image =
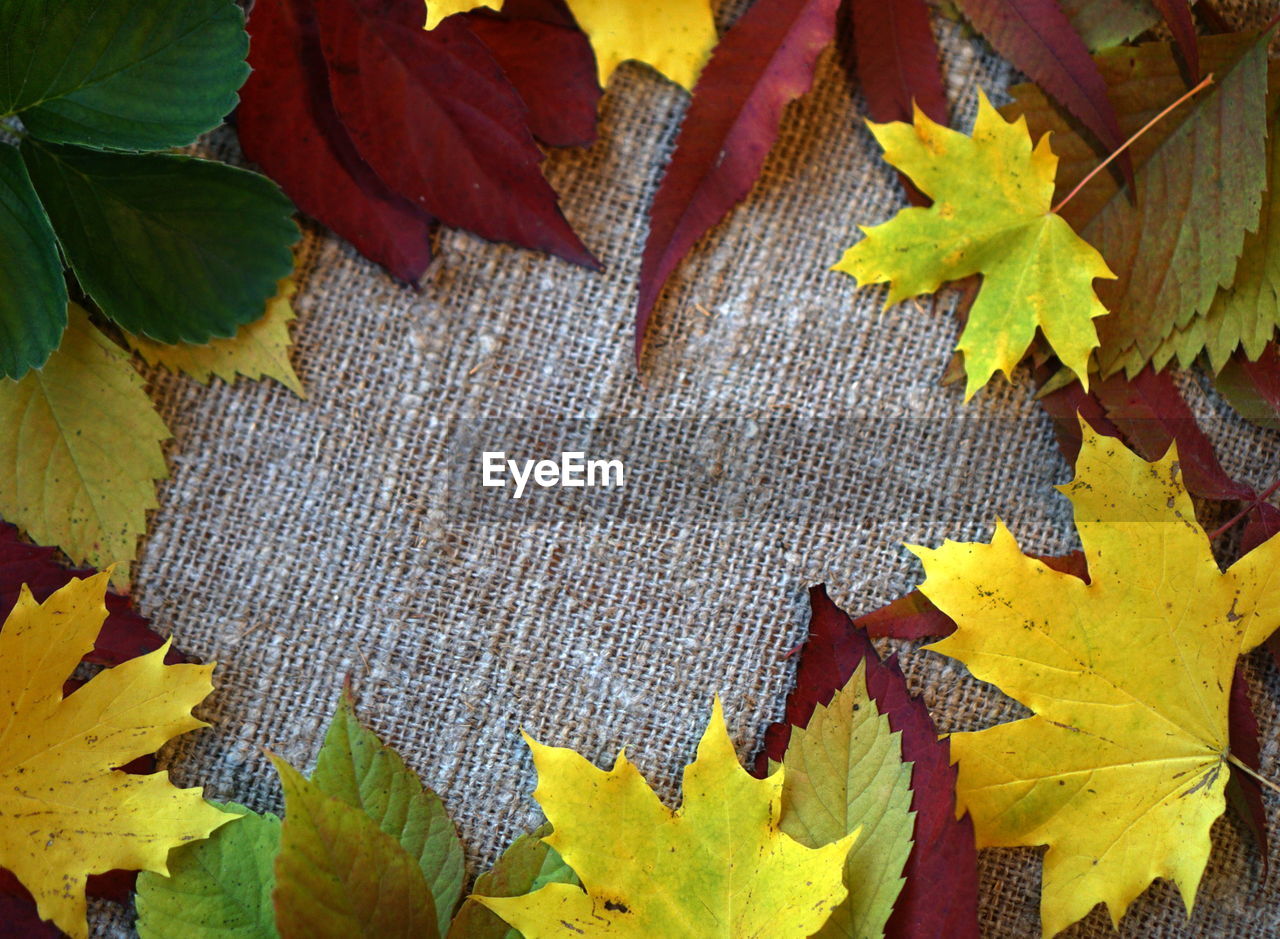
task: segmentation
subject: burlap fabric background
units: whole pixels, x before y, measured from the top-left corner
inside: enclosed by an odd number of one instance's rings
[[[309,768],[344,681],[350,678],[365,717],[444,798],[466,841],[473,874],[537,819],[532,768],[518,730],[607,763],[622,745],[670,800],[718,692],[744,758],[754,752],[761,729],[780,715],[794,666],[784,655],[806,635],[806,586],[822,580],[851,612],[867,612],[912,588],[921,572],[900,543],[987,538],[998,514],[1030,550],[1058,554],[1076,546],[1066,502],[1049,487],[1070,476],[1027,386],[993,385],[966,408],[957,389],[937,383],[957,336],[946,304],[906,304],[882,315],[883,294],[827,270],[863,224],[889,217],[903,199],[861,122],[862,105],[829,52],[812,94],[788,112],[780,140],[752,197],[696,250],[663,301],[641,385],[631,361],[631,314],[648,207],[687,97],[640,66],[623,67],[604,101],[601,139],[590,151],[553,154],[549,172],[578,231],[609,267],[603,276],[449,231],[439,237],[439,261],[417,292],[399,286],[338,239],[309,225],[302,255],[295,362],[311,396],[302,402],[272,383],[205,387],[157,371],[153,387],[177,440],[135,581],[140,608],[187,652],[218,662],[218,689],[202,712],[214,727],[189,736],[168,754],[177,781],[264,810],[282,809],[267,749]],[[1124,936],[1277,935],[1280,893],[1230,815],[1216,826],[1214,854],[1189,925],[1172,885],[1160,882],[1135,903],[1121,930]],[[626,440],[631,475],[626,493],[582,492],[583,501],[482,498],[455,443],[500,446],[540,418],[530,440],[593,440]],[[904,668],[944,730],[977,728],[1017,715],[1018,707],[938,656],[904,647]],[[982,929],[992,937],[1038,936],[1039,853],[1029,849],[982,853]],[[970,125],[978,86],[999,99],[1013,73],[952,25],[939,26],[957,126]],[[1229,472],[1260,486],[1276,474],[1275,438],[1247,426],[1192,387]],[[1257,654],[1249,663],[1265,739],[1264,766],[1280,777],[1277,670]],[[96,903],[93,918],[98,935],[128,935],[132,912]],[[1096,910],[1071,936],[1109,935],[1105,914]],[[226,134],[214,146],[236,158]]]

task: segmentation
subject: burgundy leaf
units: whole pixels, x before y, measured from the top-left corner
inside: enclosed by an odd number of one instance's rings
[[[1248,684],[1241,668],[1237,665],[1233,679],[1229,704],[1229,745],[1232,753],[1253,770],[1260,771],[1260,751],[1259,726],[1249,695]],[[1259,781],[1232,765],[1226,793],[1231,806],[1245,822],[1256,842],[1262,859],[1264,874],[1269,867],[1269,853],[1266,815]]]
[[[757,0],[722,38],[694,88],[692,100],[678,136],[675,152],[659,187],[650,212],[650,229],[642,259],[636,321],[635,348],[639,360],[649,319],[664,284],[694,244],[749,193],[776,138],[785,104],[803,95],[811,87],[818,55],[833,40],[838,0]]]
[[[575,235],[558,207],[556,195],[539,168],[544,158],[527,126],[525,104],[464,17],[450,17],[430,32],[422,29],[422,0],[324,0],[315,7],[333,103],[359,154],[387,185],[429,215],[492,240],[544,251],[593,269],[600,266]]]
[[[958,4],[962,12],[1000,54],[1039,85],[1053,98],[1080,121],[1095,138],[1104,153],[1115,151],[1123,142],[1116,113],[1108,96],[1105,82],[1087,47],[1055,0],[961,0]],[[1115,162],[1128,183],[1133,184],[1133,166],[1126,151]]]
[[[864,661],[868,693],[888,719],[892,730],[901,733],[902,759],[913,763],[911,808],[916,812],[913,846],[904,873],[906,880],[885,931],[886,939],[944,936],[959,939],[978,936],[976,850],[972,823],[968,815],[955,819],[955,769],[950,762],[948,741],[940,739],[923,701],[910,695],[895,656],[882,663],[866,633],[829,599],[822,585],[809,590],[812,612],[809,636],[802,650],[794,688],[786,702],[786,722],[769,726],[755,767],[758,776],[767,771],[768,759],[782,760],[793,726],[806,727],[817,704],[827,704]]]
[[[913,104],[936,122],[946,124],[948,120],[946,92],[939,63],[939,52],[931,27],[928,8],[924,0],[852,0],[852,17],[858,79],[872,119],[878,123],[913,120]]]
[[[1253,506],[1241,537],[1240,554],[1244,555],[1280,532],[1280,510],[1266,501],[1258,501]],[[1268,637],[1265,644],[1278,668],[1280,668],[1280,631]]]
[[[1257,496],[1251,488],[1232,479],[1221,467],[1211,444],[1197,424],[1191,411],[1168,373],[1155,373],[1149,366],[1131,380],[1119,374],[1103,380],[1094,379],[1087,394],[1076,382],[1042,397],[1041,402],[1055,422],[1065,457],[1073,464],[1079,448],[1080,432],[1077,413],[1082,414],[1099,433],[1119,438],[1147,460],[1159,459],[1176,440],[1184,482],[1192,495],[1213,500],[1254,500]]]
[[[598,103],[602,95],[593,51],[584,34],[576,28],[555,25],[535,19],[513,19],[472,14],[468,18],[472,31],[487,47],[527,107],[528,126],[535,137],[545,145],[557,147],[586,147],[595,141]]]
[[[16,527],[0,520],[0,624],[6,618],[16,602],[22,586],[27,584],[38,603],[42,602],[74,577],[87,577],[95,572],[86,569],[72,570],[59,563],[55,549],[30,544],[22,540]],[[163,637],[151,630],[146,620],[134,610],[128,598],[109,591],[105,600],[108,616],[96,641],[94,650],[84,659],[89,663],[115,666],[126,660],[155,650],[163,644]],[[165,658],[170,665],[186,660],[172,648]]]
[[[256,0],[248,24],[252,39],[249,57],[252,73],[242,90],[236,125],[245,154],[282,187],[300,209],[351,242],[360,253],[386,268],[393,276],[409,283],[420,279],[431,259],[430,236],[432,218],[386,186],[361,158],[333,109],[312,6],[304,0]]]
[[[1188,84],[1196,84],[1200,78],[1199,48],[1194,18],[1188,0],[1151,0],[1152,4],[1160,13],[1170,30],[1186,69]]]
[[[912,592],[873,612],[860,617],[855,621],[857,626],[866,630],[869,635],[876,638],[887,637],[910,641],[915,641],[948,635],[955,630],[954,622],[916,589]]]
[[[577,28],[576,20],[563,0],[506,0],[502,7],[501,16],[511,19],[534,20],[571,28]]]
[[[1238,412],[1250,421],[1272,429],[1280,429],[1280,347],[1273,341],[1267,345],[1256,361],[1250,362],[1240,350],[1235,353],[1215,378],[1215,386]]]

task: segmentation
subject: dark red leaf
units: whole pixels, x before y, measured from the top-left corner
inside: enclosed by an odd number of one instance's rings
[[[90,576],[94,572],[86,569],[72,570],[59,563],[55,549],[29,544],[21,539],[17,528],[0,520],[0,624],[9,615],[24,583],[30,588],[36,600],[42,602],[73,578]],[[109,591],[105,599],[108,615],[93,650],[84,660],[93,664],[113,665],[155,650],[163,644],[163,637],[151,630],[146,620],[136,612],[128,598]],[[165,660],[171,664],[185,661],[181,654],[171,649]]]
[[[1274,340],[1266,346],[1257,360],[1250,363],[1241,350],[1235,353],[1215,378],[1215,385],[1232,406],[1246,419],[1272,429],[1280,429],[1280,348]]]
[[[865,629],[871,637],[888,637],[910,641],[915,641],[948,635],[955,629],[954,622],[935,606],[920,591],[914,591],[871,613],[858,618],[855,625]]]
[[[545,145],[557,147],[585,147],[595,142],[598,103],[602,94],[593,51],[584,34],[576,28],[554,25],[535,19],[514,19],[474,15],[467,17],[472,31],[488,48],[528,109],[528,125],[534,136]]]
[[[1186,70],[1186,77],[1189,84],[1196,84],[1200,78],[1199,49],[1195,23],[1190,6],[1185,0],[1151,0],[1152,4],[1160,13],[1170,30]]]
[[[92,575],[92,570],[73,570],[61,565],[54,549],[30,544],[22,540],[16,527],[0,520],[0,624],[8,617],[25,583],[39,603],[74,578]],[[85,662],[111,666],[158,649],[164,641],[133,608],[127,597],[109,591],[105,599],[108,614],[93,650],[83,658]],[[30,894],[11,873],[0,867],[0,937],[58,937],[60,932],[40,919]],[[123,902],[132,891],[136,872],[114,871],[88,878],[87,891],[90,895]],[[155,756],[147,755],[121,768],[126,772],[146,774],[156,772]],[[186,658],[171,647],[165,658],[168,664],[184,662]],[[65,692],[73,690],[82,682],[72,681]]]
[[[642,258],[637,309],[635,343],[638,362],[649,319],[664,284],[694,244],[749,193],[776,138],[785,105],[810,89],[818,55],[833,39],[839,0],[757,0],[721,39],[697,83],[672,156],[650,210],[650,229]]]
[[[1119,438],[1147,460],[1159,459],[1176,440],[1184,482],[1192,495],[1213,500],[1252,500],[1257,496],[1251,488],[1232,479],[1219,464],[1211,443],[1197,424],[1191,411],[1168,373],[1155,373],[1148,367],[1131,380],[1119,374],[1104,380],[1093,380],[1088,394],[1076,382],[1042,397],[1040,402],[1054,419],[1065,456],[1073,464],[1079,448],[1080,434],[1077,413],[1081,413],[1099,433]]]
[[[575,235],[558,207],[556,194],[540,171],[543,156],[527,126],[525,104],[464,17],[450,17],[430,32],[422,29],[422,0],[324,0],[316,5],[316,17],[334,106],[358,153],[387,185],[429,215],[492,240],[544,251],[592,268],[600,266]]]
[[[1260,750],[1259,725],[1248,692],[1248,684],[1241,668],[1237,666],[1234,674],[1229,705],[1229,745],[1232,753],[1253,770],[1260,771]],[[1269,866],[1269,854],[1267,824],[1261,786],[1258,781],[1232,765],[1226,793],[1229,802],[1244,821],[1255,839],[1262,859],[1264,874]]]
[[[1280,532],[1280,510],[1266,501],[1259,501],[1253,506],[1241,537],[1240,554],[1246,554]],[[1280,633],[1274,633],[1264,642],[1278,668],[1280,668]]]
[[[1048,94],[1081,122],[1105,154],[1118,149],[1123,142],[1116,113],[1107,95],[1107,87],[1085,44],[1055,0],[961,0],[958,4],[963,14],[1000,54],[1039,85]],[[1126,151],[1115,162],[1129,185],[1133,183],[1132,163]]]
[[[248,24],[252,39],[248,62],[253,70],[242,90],[236,125],[245,154],[282,187],[300,209],[351,242],[360,253],[386,268],[394,276],[409,283],[420,279],[431,259],[431,216],[396,194],[361,159],[333,109],[312,6],[304,0],[256,0]]]
[[[502,7],[501,16],[511,19],[534,20],[571,28],[577,28],[576,20],[563,0],[506,0]]]
[[[817,704],[827,704],[864,661],[868,692],[895,731],[901,733],[902,758],[913,763],[911,808],[916,812],[913,846],[904,872],[906,881],[885,930],[886,939],[903,939],[942,936],[959,939],[978,936],[976,851],[972,823],[968,816],[955,819],[955,769],[950,762],[948,741],[940,739],[923,701],[910,695],[895,656],[882,663],[866,633],[829,599],[822,585],[810,589],[812,613],[809,636],[800,655],[795,687],[786,702],[786,721],[768,727],[756,765],[757,775],[766,772],[768,759],[782,760],[793,726],[806,727]]]
[[[913,103],[936,122],[946,124],[948,120],[946,92],[939,63],[939,52],[931,27],[928,8],[924,0],[852,0],[852,17],[858,79],[872,119],[878,123],[913,120]]]

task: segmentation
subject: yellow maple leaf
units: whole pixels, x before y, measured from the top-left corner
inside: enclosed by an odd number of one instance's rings
[[[1033,717],[951,737],[952,754],[959,766],[958,809],[972,814],[979,846],[1045,845],[1041,911],[1044,935],[1054,935],[1104,902],[1116,924],[1130,903],[1158,876],[1174,880],[1189,911],[1210,852],[1210,827],[1223,811],[1230,753],[1228,723],[1229,695],[1236,661],[1280,626],[1280,538],[1273,538],[1221,572],[1182,481],[1175,450],[1149,464],[1113,438],[1099,436],[1086,426],[1074,481],[1060,488],[1071,501],[1088,568],[1089,583],[1025,556],[1002,523],[989,544],[948,542],[936,550],[913,548],[928,574],[921,591],[957,624],[956,633],[928,648],[963,661],[977,678],[995,685],[1036,713]]]
[[[191,715],[191,708],[210,693],[212,665],[164,665],[169,645],[101,672],[65,699],[62,685],[92,646],[107,615],[104,599],[109,575],[101,573],[83,580],[75,579],[38,605],[25,585],[0,634],[0,867],[9,869],[34,896],[40,916],[74,937],[87,937],[85,877],[117,869],[166,872],[169,849],[202,837],[237,816],[217,811],[202,800],[200,788],[178,789],[169,782],[167,772],[136,776],[115,769],[156,750],[173,737],[206,725]]]
[[[684,770],[684,803],[677,813],[666,808],[623,754],[609,771],[600,770],[570,749],[545,747],[527,737],[540,781],[535,795],[554,830],[545,840],[580,877],[583,887],[557,882],[522,897],[473,897],[531,939],[571,935],[623,937],[687,936],[710,937],[808,937],[817,931],[847,894],[842,882],[843,864],[858,832],[812,850],[778,830],[784,770],[762,780],[750,776],[739,763],[717,699],[694,762]]]
[[[594,48],[601,87],[606,86],[615,69],[625,60],[643,61],[686,89],[692,89],[718,38],[709,0],[567,0],[567,5]],[[434,28],[445,16],[481,7],[501,9],[503,0],[427,0],[427,29]]]
[[[151,365],[160,365],[174,372],[184,372],[207,386],[215,376],[230,384],[240,375],[253,380],[272,377],[300,397],[306,398],[301,383],[289,359],[290,336],[289,323],[296,317],[290,301],[297,289],[292,277],[280,281],[277,294],[268,304],[262,318],[240,327],[235,336],[199,345],[185,343],[167,344],[126,333],[126,341]]]
[[[1051,207],[1057,162],[1046,133],[1033,148],[1023,117],[1008,123],[979,91],[978,114],[971,137],[936,123],[916,107],[913,123],[868,124],[890,163],[904,172],[934,202],[929,208],[905,208],[887,223],[861,228],[866,237],[847,251],[834,268],[855,277],[860,285],[889,282],[887,308],[907,298],[936,291],[943,283],[982,273],[983,281],[957,348],[964,354],[967,400],[998,370],[1008,376],[1027,351],[1039,328],[1060,359],[1088,386],[1088,358],[1099,342],[1092,319],[1107,313],[1091,286],[1095,278],[1115,278],[1099,252],[1077,235]]]

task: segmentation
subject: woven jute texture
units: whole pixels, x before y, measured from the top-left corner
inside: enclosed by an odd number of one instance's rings
[[[344,682],[350,681],[364,718],[442,795],[465,839],[473,875],[540,817],[530,795],[535,779],[519,730],[608,763],[622,746],[670,802],[718,692],[744,759],[781,709],[807,625],[806,587],[821,581],[854,614],[872,610],[915,586],[921,570],[901,544],[987,538],[998,515],[1030,551],[1059,554],[1077,546],[1066,501],[1050,488],[1071,476],[1027,384],[995,383],[968,405],[939,381],[957,337],[948,298],[880,310],[885,296],[828,269],[864,224],[888,218],[903,202],[900,186],[861,123],[863,108],[832,51],[824,57],[813,92],[787,112],[780,139],[752,196],[699,245],[664,296],[640,380],[630,342],[636,280],[650,202],[688,97],[641,66],[623,67],[603,100],[601,140],[588,151],[553,153],[548,171],[577,230],[608,267],[602,275],[450,231],[438,238],[439,259],[417,291],[398,285],[336,237],[309,225],[301,252],[295,361],[310,396],[302,401],[272,383],[207,387],[156,371],[152,384],[173,435],[171,469],[135,577],[140,608],[186,652],[218,663],[216,692],[201,712],[213,724],[165,752],[175,779],[261,810],[282,810],[267,750],[309,768]],[[1280,932],[1280,896],[1239,824],[1229,814],[1214,828],[1214,854],[1189,923],[1173,885],[1160,881],[1131,907],[1122,936],[1272,936]],[[522,460],[576,449],[627,463],[626,488],[526,493],[479,488],[478,451],[501,449]],[[900,646],[909,680],[945,730],[974,729],[1019,715],[1020,707],[938,655]],[[1038,936],[1039,853],[1029,848],[981,854],[982,928],[991,937]],[[1015,76],[978,41],[945,21],[938,26],[957,127],[969,127],[979,86],[999,101]],[[1231,474],[1262,486],[1277,472],[1274,437],[1244,425],[1191,378],[1187,389]],[[1276,775],[1279,683],[1273,666],[1257,654],[1247,662],[1264,735],[1263,764]],[[96,933],[127,936],[132,911],[94,904]],[[1098,909],[1069,936],[1108,936],[1108,918]],[[238,160],[227,133],[210,145]]]

